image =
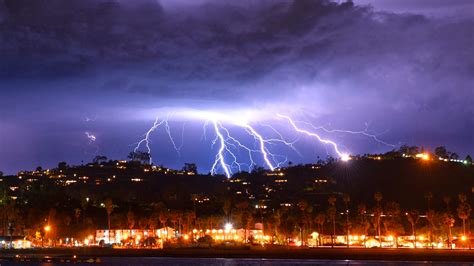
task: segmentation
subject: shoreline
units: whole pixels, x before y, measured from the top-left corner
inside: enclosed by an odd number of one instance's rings
[[[75,255],[82,258],[105,257],[158,257],[181,258],[215,258],[284,259],[310,259],[333,260],[355,260],[400,261],[419,261],[474,262],[474,250],[406,249],[394,249],[334,248],[304,248],[282,247],[273,247],[264,249],[208,248],[185,248],[163,249],[119,249],[97,248],[56,248],[36,249],[14,250],[0,250],[0,259],[10,259],[17,255],[34,258],[43,256],[58,257],[71,257]]]

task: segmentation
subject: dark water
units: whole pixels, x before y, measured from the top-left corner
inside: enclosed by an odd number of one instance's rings
[[[0,261],[0,266],[13,265],[25,265],[34,266],[39,265],[43,266],[70,265],[76,265],[80,266],[87,265],[91,266],[96,265],[140,266],[149,265],[170,265],[185,266],[189,265],[194,266],[241,266],[272,265],[352,265],[390,265],[394,266],[425,265],[438,265],[442,266],[455,265],[467,265],[472,266],[474,263],[433,262],[427,261],[411,262],[413,261],[375,261],[353,260],[318,260],[286,259],[249,259],[209,258],[173,258],[151,257],[137,257],[129,258],[112,257],[108,258],[101,258],[102,262],[98,264],[86,263],[50,263],[28,262],[24,263],[7,261]]]

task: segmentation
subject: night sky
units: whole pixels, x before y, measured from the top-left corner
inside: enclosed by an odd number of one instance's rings
[[[314,162],[318,156],[335,155],[330,147],[292,131],[285,122],[277,118],[278,113],[287,114],[298,120],[329,128],[369,132],[396,148],[404,144],[424,146],[429,149],[442,145],[462,156],[474,153],[474,0],[361,0],[352,2],[338,1],[226,1],[186,0],[172,1],[144,0],[0,0],[0,170],[9,174],[42,166],[53,167],[60,161],[76,164],[90,162],[95,155],[105,155],[112,159],[124,159],[158,116],[164,118],[170,114],[170,130],[180,151],[175,152],[164,128],[157,129],[151,136],[153,163],[178,168],[188,161],[197,163],[201,172],[209,171],[217,151],[211,126],[204,133],[202,120],[181,115],[182,110],[217,113],[232,116],[250,115],[252,125],[267,137],[275,137],[271,125],[289,139],[297,141],[293,149],[276,144],[268,149],[296,163]],[[338,142],[343,149],[353,154],[384,152],[395,148],[363,135],[321,132],[324,137]],[[249,143],[248,134],[235,126],[227,125],[234,135]],[[95,136],[95,140],[88,139],[86,132]]]

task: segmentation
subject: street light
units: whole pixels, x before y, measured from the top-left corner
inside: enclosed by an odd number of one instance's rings
[[[42,236],[42,245],[44,248],[44,237],[48,236],[46,235],[51,231],[51,227],[49,224],[47,225],[43,228],[45,233],[44,236],[43,238]]]
[[[233,229],[233,225],[230,223],[226,223],[224,229],[227,231],[229,231]]]
[[[224,240],[227,240],[227,234],[233,229],[233,225],[230,223],[226,223],[224,227],[225,231],[224,229]]]

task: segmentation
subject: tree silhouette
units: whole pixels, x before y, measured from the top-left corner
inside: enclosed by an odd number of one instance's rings
[[[251,215],[248,210],[249,205],[248,201],[244,201],[237,203],[236,207],[238,212],[238,214],[240,217],[240,221],[242,228],[244,228],[245,229],[244,234],[244,243],[248,242],[247,241],[247,232],[249,229],[249,224],[251,220]]]
[[[397,248],[398,246],[398,230],[397,232],[398,220],[401,212],[400,210],[400,206],[397,202],[391,201],[386,204],[386,210],[385,214],[389,217],[384,221],[385,230],[386,232],[390,232],[391,231],[394,236],[395,240],[395,244]]]
[[[225,201],[224,199],[223,208],[222,206],[225,216],[225,220],[228,221],[231,213],[232,211],[232,204],[231,200],[227,199]]]
[[[465,158],[465,160],[467,163],[468,164],[472,164],[473,161],[471,156],[469,155],[468,154]]]
[[[109,242],[110,244],[111,224],[110,216],[112,212],[114,207],[113,204],[112,200],[110,198],[106,198],[104,203],[104,207],[106,211],[107,217],[108,226],[109,234],[108,233],[109,238]]]
[[[366,219],[366,217],[367,209],[365,204],[359,204],[357,208],[357,211],[360,218],[361,223],[361,227],[363,231],[363,235],[366,236],[367,236],[368,232],[369,227],[370,229],[370,224]],[[364,247],[366,239],[364,236]]]
[[[433,229],[435,225],[436,214],[435,211],[431,210],[428,210],[426,214],[426,218],[429,224],[429,238],[431,247],[434,248],[433,244],[432,246],[433,240]]]
[[[458,207],[457,209],[458,217],[462,220],[463,224],[463,235],[466,236],[466,220],[470,218],[469,217],[471,212],[471,207],[469,203],[467,203],[467,196],[464,194],[459,194],[458,197],[460,202]]]
[[[448,152],[446,148],[447,147],[441,146],[435,148],[435,152],[434,152],[437,157],[446,158],[448,157]]]
[[[127,213],[127,224],[129,229],[133,229],[135,225],[136,220],[135,219],[135,215],[132,210],[129,210]]]
[[[109,198],[107,198],[104,203],[104,207],[106,211],[107,215],[108,227],[109,231],[111,229],[110,218],[111,213],[113,212],[114,206],[112,200]]]
[[[427,202],[428,210],[431,210],[431,204],[433,197],[433,193],[431,192],[426,192],[424,196]]]
[[[324,224],[326,220],[326,217],[324,213],[321,212],[316,215],[315,221],[318,226],[319,236],[319,243],[322,244],[321,241],[321,236],[325,235],[324,234]]]
[[[74,216],[76,220],[76,224],[79,224],[79,220],[81,216],[81,209],[79,208],[75,208],[74,211]]]
[[[344,194],[343,197],[343,201],[345,205],[345,211],[346,221],[345,228],[346,226],[346,231],[347,247],[349,247],[349,243],[350,239],[349,240],[350,230],[349,213],[349,207],[350,197],[348,194]]]
[[[93,163],[98,164],[102,163],[107,161],[108,158],[105,156],[97,155],[99,156],[94,157],[93,162]]]
[[[450,207],[451,197],[447,195],[443,196],[443,202],[445,203],[446,207],[446,212],[450,213],[448,212],[450,212]]]
[[[186,172],[190,172],[195,174],[199,173],[197,171],[197,167],[195,163],[185,163],[182,169],[182,170]]]
[[[412,228],[412,235],[414,236],[414,240],[413,245],[414,243],[414,248],[416,248],[416,243],[417,235],[416,226],[420,218],[419,213],[417,210],[412,210],[407,213],[407,218]]]
[[[452,248],[451,242],[452,236],[451,228],[454,226],[455,220],[450,213],[444,213],[442,217],[443,224],[446,226],[447,230],[447,242],[449,247]]]
[[[379,241],[380,246],[380,248],[382,244],[381,237],[381,217],[383,213],[381,202],[383,198],[383,196],[380,192],[376,192],[374,195],[374,198],[376,202],[376,205],[374,209],[374,217],[376,221],[377,229],[377,233]]]
[[[67,163],[65,162],[62,162],[58,163],[58,169],[62,170],[66,170],[68,167]]]
[[[331,242],[331,246],[334,247],[334,239],[336,232],[336,213],[337,215],[336,203],[337,199],[336,196],[332,195],[330,197],[329,195],[328,202],[329,205],[328,210],[328,217],[331,219],[332,223]]]
[[[169,217],[168,215],[168,211],[166,210],[162,210],[159,214],[159,220],[162,227],[167,227],[167,222]]]
[[[142,164],[147,164],[151,163],[151,158],[150,154],[146,152],[137,151],[133,151],[129,153],[128,158],[132,160],[133,161],[139,162]]]

